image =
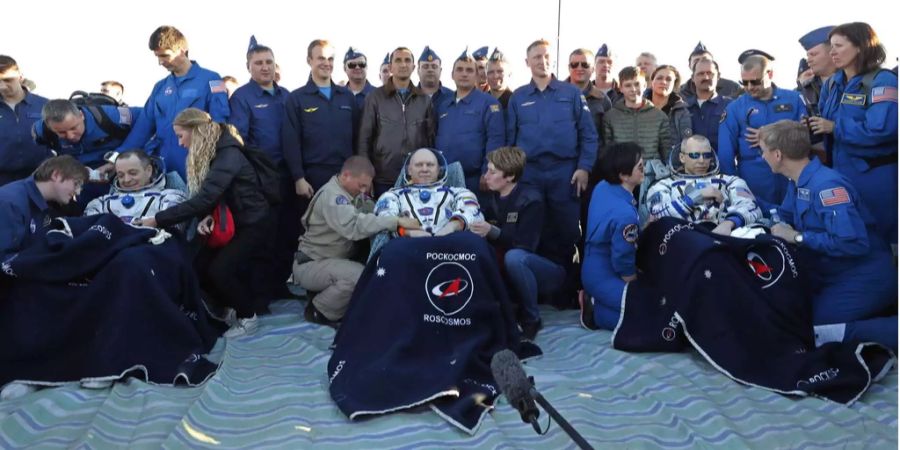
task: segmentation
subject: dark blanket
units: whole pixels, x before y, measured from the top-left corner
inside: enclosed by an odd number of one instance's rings
[[[621,318],[613,335],[613,347],[628,351],[678,351],[690,344],[717,369],[736,381],[790,395],[814,395],[849,404],[859,398],[873,381],[877,381],[891,369],[896,359],[889,349],[874,343],[832,343],[815,348],[810,300],[803,287],[804,270],[815,270],[800,266],[796,248],[767,234],[751,240],[719,236],[700,225],[693,225],[677,219],[663,219],[650,225],[642,232],[638,245],[638,280],[627,285]]]
[[[490,363],[492,357],[498,350],[511,349],[523,357],[539,354],[537,347],[527,342],[521,343],[505,288],[492,250],[485,240],[471,233],[461,232],[438,238],[408,238],[392,240],[371,258],[356,287],[347,313],[335,338],[335,349],[328,365],[331,395],[342,412],[352,419],[400,410],[428,403],[440,415],[458,427],[470,433],[475,432],[484,414],[492,407],[499,392],[491,374]]]
[[[219,334],[208,321],[194,272],[180,242],[171,238],[156,246],[147,241],[157,233],[153,230],[130,227],[111,214],[80,218],[58,219],[27,248],[3,261],[0,279],[0,366],[0,385],[16,380],[45,386],[88,379],[112,380],[131,374],[154,383],[200,383],[214,373],[216,366],[201,356],[209,352]]]

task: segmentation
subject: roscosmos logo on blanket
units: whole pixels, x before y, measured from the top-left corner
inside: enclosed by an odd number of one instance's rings
[[[434,308],[447,316],[451,316],[461,311],[469,302],[473,296],[474,288],[472,277],[468,269],[458,262],[442,262],[430,270],[425,282],[425,288],[428,299]]]

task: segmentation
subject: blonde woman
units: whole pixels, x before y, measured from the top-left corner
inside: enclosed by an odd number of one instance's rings
[[[182,203],[158,213],[154,217],[142,220],[144,226],[168,227],[193,218],[201,219],[197,229],[200,235],[208,235],[212,227],[212,211],[220,202],[229,208],[234,218],[235,232],[233,239],[222,248],[202,247],[194,264],[204,290],[220,303],[235,310],[238,322],[224,334],[227,338],[253,333],[257,327],[256,306],[246,274],[239,270],[240,263],[250,259],[254,250],[263,244],[268,228],[269,206],[258,184],[255,170],[242,151],[243,142],[233,126],[214,122],[208,113],[195,108],[188,108],[178,114],[174,121],[174,131],[180,145],[188,150],[186,173],[190,198]]]

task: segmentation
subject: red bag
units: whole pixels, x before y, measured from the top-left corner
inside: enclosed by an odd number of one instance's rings
[[[207,239],[206,246],[213,248],[219,248],[225,246],[233,239],[235,232],[235,228],[233,216],[227,205],[220,203],[215,208],[212,214],[213,220],[213,225],[210,234]]]

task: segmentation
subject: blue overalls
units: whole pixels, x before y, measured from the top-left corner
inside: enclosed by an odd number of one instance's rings
[[[49,222],[48,205],[38,189],[32,176],[24,179],[12,182],[0,188],[0,223],[4,224],[0,228],[0,263],[8,257],[26,247],[34,235],[40,231]]]
[[[454,93],[441,99],[441,103],[436,106],[437,123],[436,148],[442,152],[449,163],[459,161],[464,171],[467,188],[473,192],[479,192],[479,181],[486,168],[486,154],[505,145],[505,131],[504,114],[498,101],[490,95],[474,89],[461,100],[457,101]]]
[[[862,75],[858,75],[847,81],[842,70],[824,83],[820,98],[819,108],[823,117],[834,122],[834,132],[825,138],[826,149],[832,155],[832,167],[848,178],[859,193],[862,202],[875,217],[877,231],[888,243],[897,244],[898,165],[897,161],[898,139],[897,74],[882,69],[875,77],[870,92],[862,92]]]
[[[45,159],[52,155],[49,150],[35,143],[32,134],[32,127],[35,122],[41,119],[42,106],[48,102],[46,98],[26,92],[25,98],[13,110],[4,102],[0,102],[0,186],[16,180],[25,178]]]
[[[748,127],[758,129],[765,125],[785,119],[799,121],[806,111],[798,92],[773,87],[773,97],[766,101],[757,100],[748,94],[742,95],[726,107],[726,117],[719,127],[718,142],[718,156],[722,173],[739,176],[744,179],[755,196],[761,208],[765,212],[780,205],[786,192],[787,180],[784,176],[773,173],[769,165],[763,160],[758,146],[751,148],[745,136]]]
[[[208,112],[215,122],[226,123],[230,114],[227,92],[219,75],[215,72],[200,67],[195,61],[191,61],[192,65],[187,74],[179,78],[171,73],[165,78],[156,83],[139,119],[135,123],[131,132],[118,151],[120,152],[135,148],[144,148],[155,134],[155,148],[148,148],[148,153],[160,156],[163,160],[167,171],[175,171],[186,181],[186,169],[187,150],[180,146],[173,129],[173,122],[178,113],[191,106]]]
[[[604,180],[595,187],[589,209],[585,243],[585,254],[582,270],[582,283],[588,295],[593,297],[595,323],[603,329],[613,330],[619,320],[623,294],[626,284],[622,278],[636,274],[636,244],[639,232],[639,218],[633,194],[619,185],[613,185]]]
[[[803,170],[797,182],[790,182],[787,195],[779,211],[782,218],[803,234],[801,254],[810,274],[809,285],[812,291],[813,325],[847,323],[845,340],[874,341],[897,348],[897,317],[877,317],[897,301],[897,273],[889,246],[873,229],[872,217],[861,203],[858,192],[845,177],[813,158]]]
[[[720,123],[727,107],[734,99],[717,95],[700,105],[695,96],[688,97],[685,102],[691,115],[692,128],[695,135],[701,135],[705,137],[709,140],[714,151],[718,152],[719,147],[718,140]]]
[[[544,91],[540,91],[533,81],[517,89],[510,99],[507,112],[506,135],[506,144],[520,147],[526,153],[527,162],[522,182],[536,187],[543,197],[546,208],[545,228],[541,240],[542,254],[563,253],[569,256],[569,261],[579,238],[579,199],[574,185],[570,183],[572,176],[577,168],[590,172],[595,162],[598,145],[598,136],[588,106],[580,90],[571,84],[552,79]]]

